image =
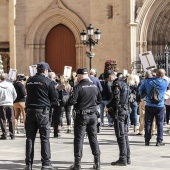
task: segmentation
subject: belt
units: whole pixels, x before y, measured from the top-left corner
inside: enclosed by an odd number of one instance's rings
[[[79,114],[86,115],[84,114],[91,115],[96,112],[93,110],[77,110],[75,111]]]

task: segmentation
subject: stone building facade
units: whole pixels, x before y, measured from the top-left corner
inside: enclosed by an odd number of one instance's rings
[[[0,54],[8,56],[10,59],[10,67],[18,69],[18,73],[30,74],[28,67],[42,61],[49,61],[55,71],[55,66],[59,68],[58,72],[62,73],[62,69],[64,65],[75,64],[73,68],[74,70],[80,67],[85,67],[89,68],[89,60],[85,53],[88,48],[87,46],[83,45],[80,39],[80,33],[87,28],[88,24],[93,24],[94,28],[100,29],[101,33],[101,39],[98,44],[94,48],[95,56],[92,60],[92,67],[97,69],[101,74],[103,71],[105,61],[109,59],[116,60],[118,64],[119,71],[126,69],[131,72],[131,63],[139,60],[139,53],[149,50],[151,50],[155,56],[158,51],[164,49],[165,44],[170,45],[170,0],[47,0],[0,0]],[[56,31],[61,31],[66,30],[66,34],[61,34],[54,35]],[[57,40],[56,48],[53,52],[53,46]],[[56,37],[58,36],[62,39],[60,40]],[[68,37],[73,37],[71,41]]]

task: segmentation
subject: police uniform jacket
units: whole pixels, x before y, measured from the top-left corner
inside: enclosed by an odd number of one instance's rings
[[[120,105],[128,105],[128,103],[130,91],[129,85],[122,79],[124,78],[118,78],[114,80],[113,83],[112,90],[113,94],[113,98],[112,99],[106,106],[108,108],[116,106],[119,104]]]
[[[77,110],[91,110],[93,112],[97,111],[97,105],[101,103],[102,100],[100,92],[97,86],[91,82],[90,83],[89,79],[83,79],[73,88],[73,92],[69,99],[69,103],[72,105],[74,105],[74,108]]]
[[[46,107],[50,108],[51,105],[50,104],[51,102],[55,102],[57,100],[57,96],[55,90],[54,84],[53,83],[49,78],[44,76],[43,74],[37,73],[35,76],[31,77],[27,80],[26,87],[27,94],[26,103],[26,107],[31,108],[42,108]]]

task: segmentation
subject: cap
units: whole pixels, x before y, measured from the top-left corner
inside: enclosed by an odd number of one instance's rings
[[[37,69],[44,70],[48,70],[49,72],[53,71],[51,70],[48,63],[44,62],[41,62],[37,64]]]
[[[88,72],[86,68],[81,68],[79,69],[78,69],[76,73],[79,74],[88,74]]]

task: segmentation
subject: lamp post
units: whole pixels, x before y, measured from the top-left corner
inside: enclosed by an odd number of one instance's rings
[[[94,28],[93,28],[92,24],[89,24],[88,28],[87,26],[87,34],[84,29],[80,34],[81,35],[81,39],[83,42],[83,44],[89,46],[89,49],[90,53],[93,53],[92,52],[92,48],[97,44],[98,44],[99,39],[100,41],[100,37],[101,33],[99,29],[95,29],[97,30],[94,32]],[[90,60],[89,59],[90,66],[90,70],[92,67],[92,57],[94,57],[94,53],[93,55],[91,54],[91,55],[89,54],[90,55],[86,55],[88,56]],[[93,33],[95,34],[95,40],[92,39]],[[88,40],[86,40],[87,36],[88,34]]]

